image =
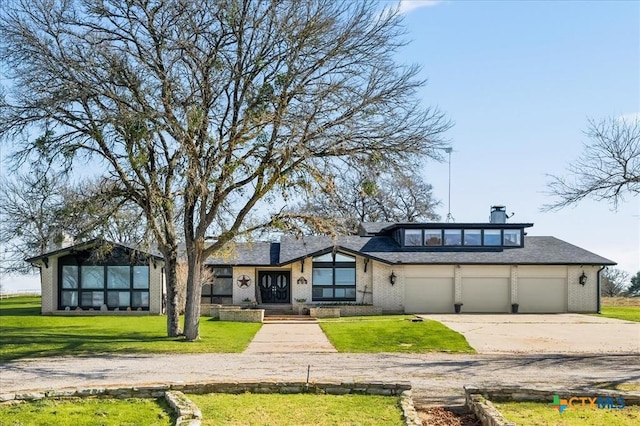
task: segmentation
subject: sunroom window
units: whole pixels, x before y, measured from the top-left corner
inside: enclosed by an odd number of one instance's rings
[[[313,301],[355,301],[356,297],[356,284],[355,257],[350,256],[340,253],[327,253],[327,254],[313,258],[312,287],[312,297]]]
[[[58,308],[62,310],[78,308],[100,310],[104,304],[109,310],[128,310],[149,309],[149,267],[146,259],[134,259],[115,250],[109,257],[99,261],[88,262],[80,255],[68,255],[60,258],[59,278],[59,293]],[[127,262],[138,263],[137,265],[125,264],[117,264]]]

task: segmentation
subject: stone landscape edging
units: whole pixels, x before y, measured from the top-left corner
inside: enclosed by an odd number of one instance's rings
[[[184,393],[204,394],[211,393],[229,393],[233,394],[252,393],[259,393],[263,394],[274,393],[286,394],[309,393],[334,395],[355,394],[393,396],[400,396],[400,405],[405,425],[410,426],[422,425],[414,406],[411,394],[411,384],[407,382],[392,383],[380,382],[296,382],[264,381],[262,382],[210,382],[182,383],[140,386],[111,386],[91,388],[71,388],[0,394],[0,403],[11,401],[33,401],[49,398],[59,398],[108,397],[120,399],[129,398],[164,398],[177,415],[175,426],[199,426],[202,419],[202,415],[198,407],[186,397]]]
[[[640,392],[615,391],[606,389],[580,388],[560,388],[551,390],[547,389],[525,388],[514,386],[505,386],[497,388],[479,388],[464,386],[466,406],[474,413],[484,426],[510,426],[515,424],[506,420],[497,408],[490,401],[503,402],[530,402],[551,403],[554,395],[573,395],[581,397],[623,397],[626,405],[640,405]]]

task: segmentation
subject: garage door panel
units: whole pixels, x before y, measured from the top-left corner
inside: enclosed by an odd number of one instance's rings
[[[410,313],[452,313],[454,310],[454,293],[453,278],[412,277],[414,278],[406,278],[405,285],[405,312]]]
[[[567,312],[567,281],[563,278],[546,278],[519,278],[518,283],[518,292],[519,312],[524,313],[560,313]]]
[[[499,313],[510,312],[510,287],[508,278],[497,278],[463,278],[462,283],[462,287],[463,305],[462,312],[473,313]]]

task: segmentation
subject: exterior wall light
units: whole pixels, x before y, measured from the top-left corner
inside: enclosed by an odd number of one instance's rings
[[[308,282],[304,276],[301,276],[299,279],[298,277],[297,284],[302,285],[307,284]]]
[[[580,277],[579,278],[579,284],[580,284],[584,286],[586,283],[588,278],[584,271],[583,271]]]
[[[397,277],[393,271],[392,272],[389,277],[390,283],[392,286],[395,285]]]

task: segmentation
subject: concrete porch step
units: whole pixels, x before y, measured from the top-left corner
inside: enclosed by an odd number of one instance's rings
[[[266,313],[262,323],[288,323],[293,324],[297,323],[300,324],[304,324],[317,323],[317,319],[315,317],[311,317],[307,315],[266,315]]]

